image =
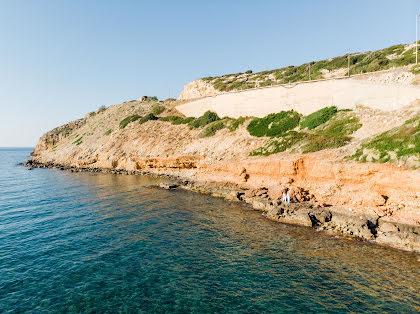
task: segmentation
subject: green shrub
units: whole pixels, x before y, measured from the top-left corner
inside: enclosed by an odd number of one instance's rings
[[[205,127],[198,135],[200,138],[207,137],[215,135],[217,131],[223,129],[225,126],[224,121],[220,120],[211,123],[206,126]]]
[[[303,118],[300,124],[300,128],[303,129],[307,128],[311,130],[328,121],[331,117],[335,115],[337,111],[337,107],[336,106],[332,106],[330,107],[326,107],[315,112]]]
[[[108,129],[104,134],[106,136],[110,135],[112,133],[112,129]]]
[[[184,118],[177,116],[168,116],[164,117],[160,117],[159,120],[162,121],[166,121],[171,123],[172,124],[182,124],[182,122],[184,119]]]
[[[152,106],[151,113],[156,116],[162,113],[165,109],[165,107],[158,104],[155,104]]]
[[[128,124],[137,120],[141,118],[139,115],[132,115],[130,116],[129,116],[122,120],[119,125],[120,127],[120,129],[124,129]]]
[[[414,75],[420,74],[420,65],[416,65],[412,67],[410,71],[411,73],[416,74]]]
[[[182,124],[188,124],[196,120],[196,118],[194,117],[187,117],[183,119]]]
[[[230,131],[234,131],[247,120],[246,119],[245,117],[240,117],[237,119],[235,119],[231,121],[228,127]]]
[[[289,130],[294,129],[298,124],[300,120],[300,116],[297,112],[291,111],[281,111],[280,113],[270,114],[265,117],[261,118],[256,118],[251,121],[247,128],[248,131],[251,135],[259,137],[266,136],[274,137],[283,135],[285,133]]]
[[[139,124],[142,124],[148,121],[153,120],[158,120],[158,118],[152,113],[150,113],[140,119],[139,122]]]
[[[169,122],[174,125],[187,124],[196,119],[193,117],[188,117],[184,118],[179,116],[167,116],[165,117],[158,118],[160,119],[158,120],[165,121]]]
[[[360,128],[362,125],[356,117],[351,114],[345,112],[341,112],[332,118],[326,123],[314,129],[308,134],[302,147],[302,152],[304,153],[313,152],[325,149],[336,148],[347,145],[352,139],[350,135]]]
[[[251,152],[250,155],[253,156],[263,155],[266,156],[277,153],[283,152],[296,144],[304,138],[305,138],[306,134],[302,132],[289,131],[280,138],[271,139],[263,146]]]
[[[269,140],[265,145],[255,150],[250,153],[251,156],[262,155],[268,155],[281,152],[291,148],[294,150],[304,153],[313,152],[325,149],[341,147],[347,144],[351,141],[351,137],[349,135],[361,127],[358,119],[351,114],[344,112],[338,112],[333,118],[316,128],[309,131],[302,131],[298,132],[290,130],[273,139]]]
[[[376,162],[374,161],[381,162],[396,161],[406,156],[417,156],[418,161],[420,164],[420,117],[415,117],[415,118],[408,120],[401,126],[382,133],[375,137],[371,140],[362,144],[361,148],[358,149],[355,154],[348,157],[360,161],[366,160],[367,155],[363,152],[367,150],[380,157],[376,160],[372,159],[371,161]]]
[[[188,125],[190,128],[190,129],[202,127],[210,123],[221,119],[219,117],[215,112],[207,111],[201,116],[200,117],[189,122]]]

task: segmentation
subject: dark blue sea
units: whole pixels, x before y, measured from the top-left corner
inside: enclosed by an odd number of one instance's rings
[[[141,176],[83,173],[73,173],[49,169],[35,169],[30,171],[16,163],[25,162],[32,149],[0,149],[0,313],[11,313],[253,313],[347,313],[420,312],[420,256],[360,241],[333,237],[307,228],[281,224],[267,220],[259,213],[239,204],[187,191],[169,191],[145,187],[159,180]]]

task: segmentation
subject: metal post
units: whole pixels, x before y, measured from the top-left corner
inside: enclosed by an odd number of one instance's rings
[[[350,77],[350,49],[348,49],[348,77]]]
[[[311,63],[309,63],[309,82],[311,79]]]

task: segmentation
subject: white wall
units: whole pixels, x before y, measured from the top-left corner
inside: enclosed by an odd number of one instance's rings
[[[339,109],[354,108],[356,104],[362,104],[374,108],[388,111],[400,108],[415,100],[420,98],[420,86],[391,84],[387,84],[354,79],[345,79],[331,80],[293,84],[289,86],[278,86],[245,91],[222,94],[212,97],[203,98],[180,105],[176,108],[187,116],[193,116],[198,117],[208,110],[214,111],[221,117],[227,116],[236,118],[240,116],[251,116],[262,117],[271,113],[292,109],[306,115],[327,106],[336,105]]]

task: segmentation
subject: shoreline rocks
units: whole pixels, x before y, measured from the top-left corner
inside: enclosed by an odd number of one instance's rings
[[[38,168],[50,168],[74,172],[84,172],[135,175],[143,175],[168,179],[168,182],[161,183],[157,187],[169,190],[180,189],[202,193],[224,198],[231,201],[241,202],[249,205],[255,210],[262,211],[266,218],[283,223],[300,225],[314,228],[321,231],[326,231],[332,234],[361,239],[402,250],[420,252],[420,226],[404,224],[387,220],[387,216],[379,217],[374,211],[367,211],[362,214],[353,212],[337,206],[330,206],[319,201],[306,190],[293,184],[293,180],[289,178],[282,178],[278,186],[262,187],[255,189],[242,187],[234,183],[206,182],[200,182],[189,180],[169,173],[157,173],[145,170],[133,170],[100,168],[81,166],[68,166],[57,164],[53,162],[42,163],[29,159],[24,165],[29,169]],[[290,192],[291,203],[283,203],[281,196],[286,190]],[[242,170],[241,175],[247,172]]]

